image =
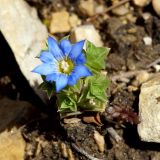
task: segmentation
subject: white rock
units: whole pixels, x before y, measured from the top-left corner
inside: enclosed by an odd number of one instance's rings
[[[150,3],[152,1],[150,0],[133,0],[133,1],[135,5],[140,7],[144,7]]]
[[[153,67],[157,73],[158,72],[160,71],[160,65],[159,64],[155,64]]]
[[[75,42],[86,39],[87,40],[91,41],[94,45],[99,46],[97,47],[103,46],[103,41],[102,43],[101,38],[98,32],[93,25],[82,25],[74,29],[72,33],[71,34],[71,40],[73,40]]]
[[[147,36],[143,38],[143,40],[146,46],[147,45],[152,45],[152,38]]]
[[[160,16],[160,1],[158,0],[152,0],[152,5],[154,10],[157,14],[158,15]]]
[[[47,35],[48,35],[46,27],[41,23],[37,15],[37,13],[35,9],[30,7],[25,1],[21,0],[0,0],[0,29],[5,38],[10,46],[13,52],[21,70],[24,75],[29,82],[31,86],[35,86],[35,83],[39,84],[43,81],[42,80],[40,76],[30,71],[36,66],[41,62],[39,60],[35,58],[39,53],[42,48],[42,44],[46,39]],[[39,95],[42,96],[42,91],[38,91],[38,90],[34,88]]]
[[[141,88],[141,92],[139,98],[139,114],[141,122],[138,125],[138,132],[140,137],[143,141],[152,142],[156,142],[160,143],[160,103],[160,74],[157,74],[157,75],[147,82],[143,84]]]
[[[58,11],[60,12],[56,12],[52,14],[51,23],[49,28],[51,33],[62,33],[69,32],[71,28],[69,22],[69,13],[66,11]]]

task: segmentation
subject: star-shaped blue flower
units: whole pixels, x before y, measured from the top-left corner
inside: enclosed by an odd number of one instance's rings
[[[82,53],[83,48],[84,44],[85,41],[81,41],[71,45],[70,41],[65,39],[60,41],[60,43],[59,43],[53,38],[49,36],[48,39],[48,51],[42,51],[39,58],[43,63],[35,68],[33,72],[43,75],[45,75],[47,83],[48,82],[55,82],[56,86],[56,92],[60,91],[68,85],[72,86],[76,84],[78,79],[82,77],[86,77],[91,75],[91,73],[88,68],[84,65],[86,61],[84,53]]]

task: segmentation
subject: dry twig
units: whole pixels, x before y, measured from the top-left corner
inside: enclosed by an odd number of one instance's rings
[[[112,10],[130,1],[131,0],[124,0],[120,1],[120,2],[105,9],[106,10],[102,13],[100,13],[88,18],[87,21],[91,21],[95,19],[100,15],[103,15]]]
[[[117,143],[121,141],[122,141],[122,139],[112,127],[108,127],[107,130],[108,132],[111,136]]]
[[[118,1],[120,2],[116,4],[107,8],[105,11],[105,13],[106,13],[124,4],[130,1],[131,0],[121,0],[123,1]]]
[[[117,75],[110,77],[111,81],[114,82],[118,81],[125,82],[126,83],[130,81],[129,79],[132,78],[138,74],[139,74],[144,70],[136,70],[134,71],[122,72]]]
[[[88,158],[88,160],[102,160],[104,159],[99,159],[94,157],[90,155],[84,150],[76,145],[75,143],[71,143],[72,146],[75,150]]]
[[[153,67],[159,63],[160,63],[160,58],[157,59],[145,67],[147,68],[147,69],[151,67]]]

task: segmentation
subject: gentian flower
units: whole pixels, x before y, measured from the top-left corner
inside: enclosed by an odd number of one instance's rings
[[[59,43],[53,38],[49,36],[48,39],[48,51],[42,51],[39,58],[43,63],[35,68],[33,71],[34,72],[45,76],[47,82],[55,82],[56,86],[56,92],[60,91],[68,85],[72,86],[76,84],[78,79],[82,77],[86,77],[91,75],[91,73],[88,68],[84,65],[86,61],[84,53],[82,53],[83,48],[85,40],[81,41],[80,41],[74,44],[71,44],[70,41],[65,39],[60,41],[60,43]]]

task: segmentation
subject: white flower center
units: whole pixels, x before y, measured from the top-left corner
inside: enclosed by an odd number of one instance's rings
[[[67,59],[63,59],[63,60],[59,62],[59,72],[62,73],[69,75],[72,71],[74,67],[74,63],[69,59],[65,58]]]
[[[61,63],[61,69],[65,72],[67,72],[68,71],[70,66],[69,65],[67,61],[63,60]]]

